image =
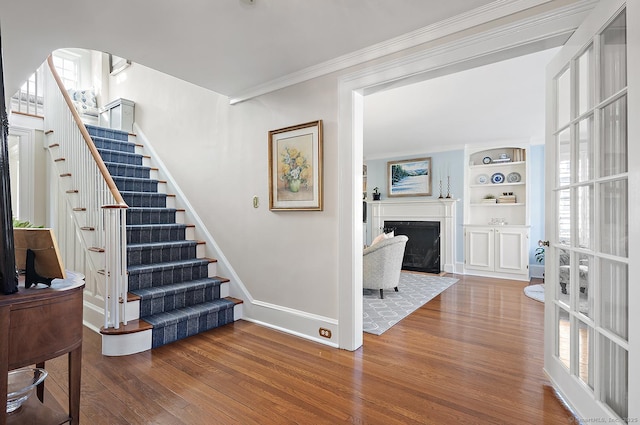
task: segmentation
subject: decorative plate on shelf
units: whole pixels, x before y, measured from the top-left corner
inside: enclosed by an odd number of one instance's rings
[[[496,173],[492,175],[491,179],[492,183],[497,184],[504,183],[505,179],[505,176],[501,173]]]
[[[521,175],[517,172],[512,172],[507,175],[507,182],[512,183],[516,183],[521,181]]]
[[[489,182],[489,176],[486,174],[481,174],[476,177],[476,182],[479,184],[485,184]]]
[[[484,165],[485,164],[489,164],[493,161],[492,160],[491,158],[487,156],[488,157],[484,157],[482,161]]]

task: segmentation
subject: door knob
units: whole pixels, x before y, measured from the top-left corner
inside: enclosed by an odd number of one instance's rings
[[[539,240],[538,243],[539,246],[542,247],[547,246],[548,248],[549,244],[549,241],[547,241]]]

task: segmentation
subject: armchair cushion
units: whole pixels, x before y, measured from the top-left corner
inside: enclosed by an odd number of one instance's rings
[[[372,289],[387,289],[396,288],[399,281],[404,253],[408,237],[404,235],[400,235],[383,240],[367,248],[363,252],[363,288]]]

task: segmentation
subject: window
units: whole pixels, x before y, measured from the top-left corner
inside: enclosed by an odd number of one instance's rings
[[[66,88],[75,90],[78,89],[79,71],[79,58],[74,56],[57,53],[53,56],[54,65]]]

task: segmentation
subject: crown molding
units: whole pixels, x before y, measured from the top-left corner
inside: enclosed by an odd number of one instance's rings
[[[236,104],[264,94],[319,77],[414,47],[479,25],[520,12],[527,9],[548,3],[552,0],[498,0],[465,13],[372,46],[272,80],[236,94],[230,97],[230,104]],[[552,19],[559,14],[565,15],[583,13],[586,8],[591,9],[598,0],[582,0],[559,9],[554,9],[528,19],[511,24],[506,27],[512,29],[521,25],[527,21],[534,24],[540,20]]]

